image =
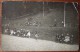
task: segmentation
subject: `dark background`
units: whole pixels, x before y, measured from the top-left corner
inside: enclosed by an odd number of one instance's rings
[[[3,3],[2,9],[3,8],[2,12],[3,10],[2,15],[2,25],[5,26],[6,24],[10,24],[9,27],[12,28],[23,29],[30,30],[33,35],[32,34],[32,38],[34,38],[35,32],[38,32],[39,36],[40,35],[39,39],[51,40],[52,42],[55,38],[56,34],[61,34],[59,35],[64,34],[65,36],[68,32],[71,36],[73,34],[75,36],[74,41],[75,43],[78,39],[77,40],[78,36],[78,24],[79,26],[78,21],[78,14],[74,7],[72,3],[66,3],[66,4],[63,2],[44,2],[44,4],[43,6],[43,2],[3,2]],[[41,25],[39,27],[31,25],[32,26],[28,26],[26,25],[28,21],[29,22],[30,22],[32,25],[34,21],[37,22],[39,22],[37,23]],[[64,4],[65,6],[65,22],[66,26],[65,28],[63,23],[62,25],[62,20],[64,23]],[[43,10],[44,12],[44,17],[43,14]],[[56,25],[56,26],[53,25],[57,24]],[[44,10],[43,9],[44,6]],[[55,20],[56,18],[56,22]]]

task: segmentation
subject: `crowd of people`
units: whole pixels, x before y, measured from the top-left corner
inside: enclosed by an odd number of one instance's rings
[[[32,35],[31,31],[29,30],[22,29],[18,29],[14,28],[12,29],[8,27],[7,28],[3,28],[2,33],[4,34],[11,35],[15,36],[24,37],[30,38]],[[34,35],[37,40],[38,38],[39,37],[37,33],[34,34],[36,35]]]
[[[3,28],[2,33],[4,34],[16,36],[20,37],[24,37],[31,38],[32,34],[30,30],[20,29],[13,28],[5,27],[7,28]],[[65,34],[56,34],[56,41],[60,43],[65,43],[72,44],[74,41],[74,35],[72,34],[67,33]],[[39,35],[36,31],[34,35],[34,36],[36,40],[38,39]]]
[[[63,35],[65,34],[60,34],[62,35],[58,34],[56,36],[56,40],[61,43],[63,43],[72,44],[74,40],[72,39],[74,39],[74,35],[69,34],[67,33],[68,34]]]

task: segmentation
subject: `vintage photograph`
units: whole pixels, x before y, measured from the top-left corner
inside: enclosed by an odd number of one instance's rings
[[[79,49],[79,22],[78,11],[77,6],[78,8],[78,3],[76,2],[70,2],[72,3],[64,2],[37,2],[21,1],[13,1],[15,2],[10,1],[6,1],[2,3],[2,27],[1,44],[2,50],[7,51],[78,51]]]

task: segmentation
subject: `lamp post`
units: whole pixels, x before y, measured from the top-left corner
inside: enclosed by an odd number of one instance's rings
[[[66,26],[65,23],[65,16],[66,10],[65,12],[66,3],[64,3],[64,28]]]
[[[43,3],[43,18],[44,16],[44,1]]]

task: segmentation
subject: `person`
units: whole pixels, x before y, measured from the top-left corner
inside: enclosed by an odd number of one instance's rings
[[[71,35],[70,42],[73,43],[74,35]]]
[[[20,30],[17,30],[17,36],[20,36]]]
[[[63,42],[64,38],[64,34],[59,35],[58,33],[56,36],[58,42],[63,43],[64,41]]]
[[[26,36],[28,36],[30,39],[31,33],[28,29],[27,32],[28,32]]]
[[[64,38],[64,42],[66,43],[70,42],[70,37],[68,33]]]
[[[36,40],[37,40],[39,36],[36,32],[35,36]]]
[[[60,42],[63,43],[64,41],[64,34],[62,33],[60,38]]]
[[[26,37],[26,33],[27,32],[23,31],[23,37]]]
[[[64,21],[60,22],[62,23],[62,26],[64,26]]]
[[[23,37],[24,37],[24,29],[20,29],[20,36]]]
[[[12,30],[10,30],[10,35],[13,35],[14,33],[14,31]]]
[[[56,39],[59,43],[59,39],[61,38],[59,38],[59,34],[56,35]]]
[[[13,35],[16,35],[16,28],[14,28],[14,32]]]
[[[15,32],[14,30],[13,35],[16,35],[16,31]]]
[[[7,34],[8,33],[8,29],[5,29],[4,32],[5,33]]]
[[[58,20],[54,19],[54,27],[58,26],[57,25],[57,21]]]

